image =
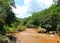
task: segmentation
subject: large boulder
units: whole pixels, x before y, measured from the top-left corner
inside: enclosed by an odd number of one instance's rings
[[[46,33],[46,29],[40,28],[36,31],[39,33]]]
[[[10,39],[8,37],[4,36],[2,36],[0,40],[0,43],[10,43]]]
[[[56,34],[56,31],[49,31],[49,34]]]
[[[21,43],[17,38],[17,37],[12,36],[8,36],[9,40],[10,38],[10,43]]]

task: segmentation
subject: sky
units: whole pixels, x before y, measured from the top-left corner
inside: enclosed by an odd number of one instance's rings
[[[15,0],[16,8],[12,7],[12,11],[15,13],[16,17],[21,18],[26,18],[27,17],[32,16],[33,11],[34,12],[37,12],[50,7],[53,2],[53,0]]]

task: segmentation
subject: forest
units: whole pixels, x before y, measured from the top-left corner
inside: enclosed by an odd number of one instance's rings
[[[59,36],[60,34],[60,0],[56,0],[58,1],[54,0],[54,4],[53,4],[48,8],[38,12],[34,12],[31,14],[33,15],[26,18],[17,18],[13,12],[12,13],[12,8],[9,6],[11,5],[16,8],[14,0],[9,0],[11,1],[7,0],[0,0],[0,42],[4,36],[6,36],[7,33],[11,33],[19,31],[19,32],[25,30],[27,28],[33,28],[38,29],[39,28],[43,28],[47,30],[46,33],[50,31],[55,31]]]
[[[60,34],[59,32],[60,30],[60,4],[59,3],[60,1],[58,0],[58,2],[56,2],[54,1],[55,4],[53,4],[48,8],[44,10],[37,12],[32,13],[32,16],[30,16],[27,18],[20,19],[21,21],[20,22],[20,26],[25,26],[29,28],[44,28],[48,31],[47,32],[51,31],[55,31]]]

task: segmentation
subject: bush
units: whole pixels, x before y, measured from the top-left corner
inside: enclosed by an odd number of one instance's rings
[[[27,24],[26,26],[29,28],[37,28],[37,26],[32,24]]]
[[[22,31],[26,29],[26,26],[22,26],[20,25],[15,29],[18,31]]]
[[[5,25],[4,28],[5,31],[8,32],[14,32],[15,28],[13,26],[11,27],[7,25]]]
[[[58,25],[57,28],[57,32],[60,36],[60,25]]]
[[[44,28],[48,31],[46,32],[52,31],[52,25],[49,24],[45,24],[45,26],[44,24],[42,28]]]

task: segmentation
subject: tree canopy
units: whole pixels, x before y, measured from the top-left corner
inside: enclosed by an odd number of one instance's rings
[[[5,29],[4,28],[5,25],[11,26],[12,23],[15,22],[16,19],[15,14],[12,12],[12,8],[10,7],[10,3],[9,3],[10,1],[9,0],[0,0],[0,30],[2,32],[3,31],[4,34]],[[12,0],[11,0],[12,1]],[[13,6],[13,5],[12,6]]]

